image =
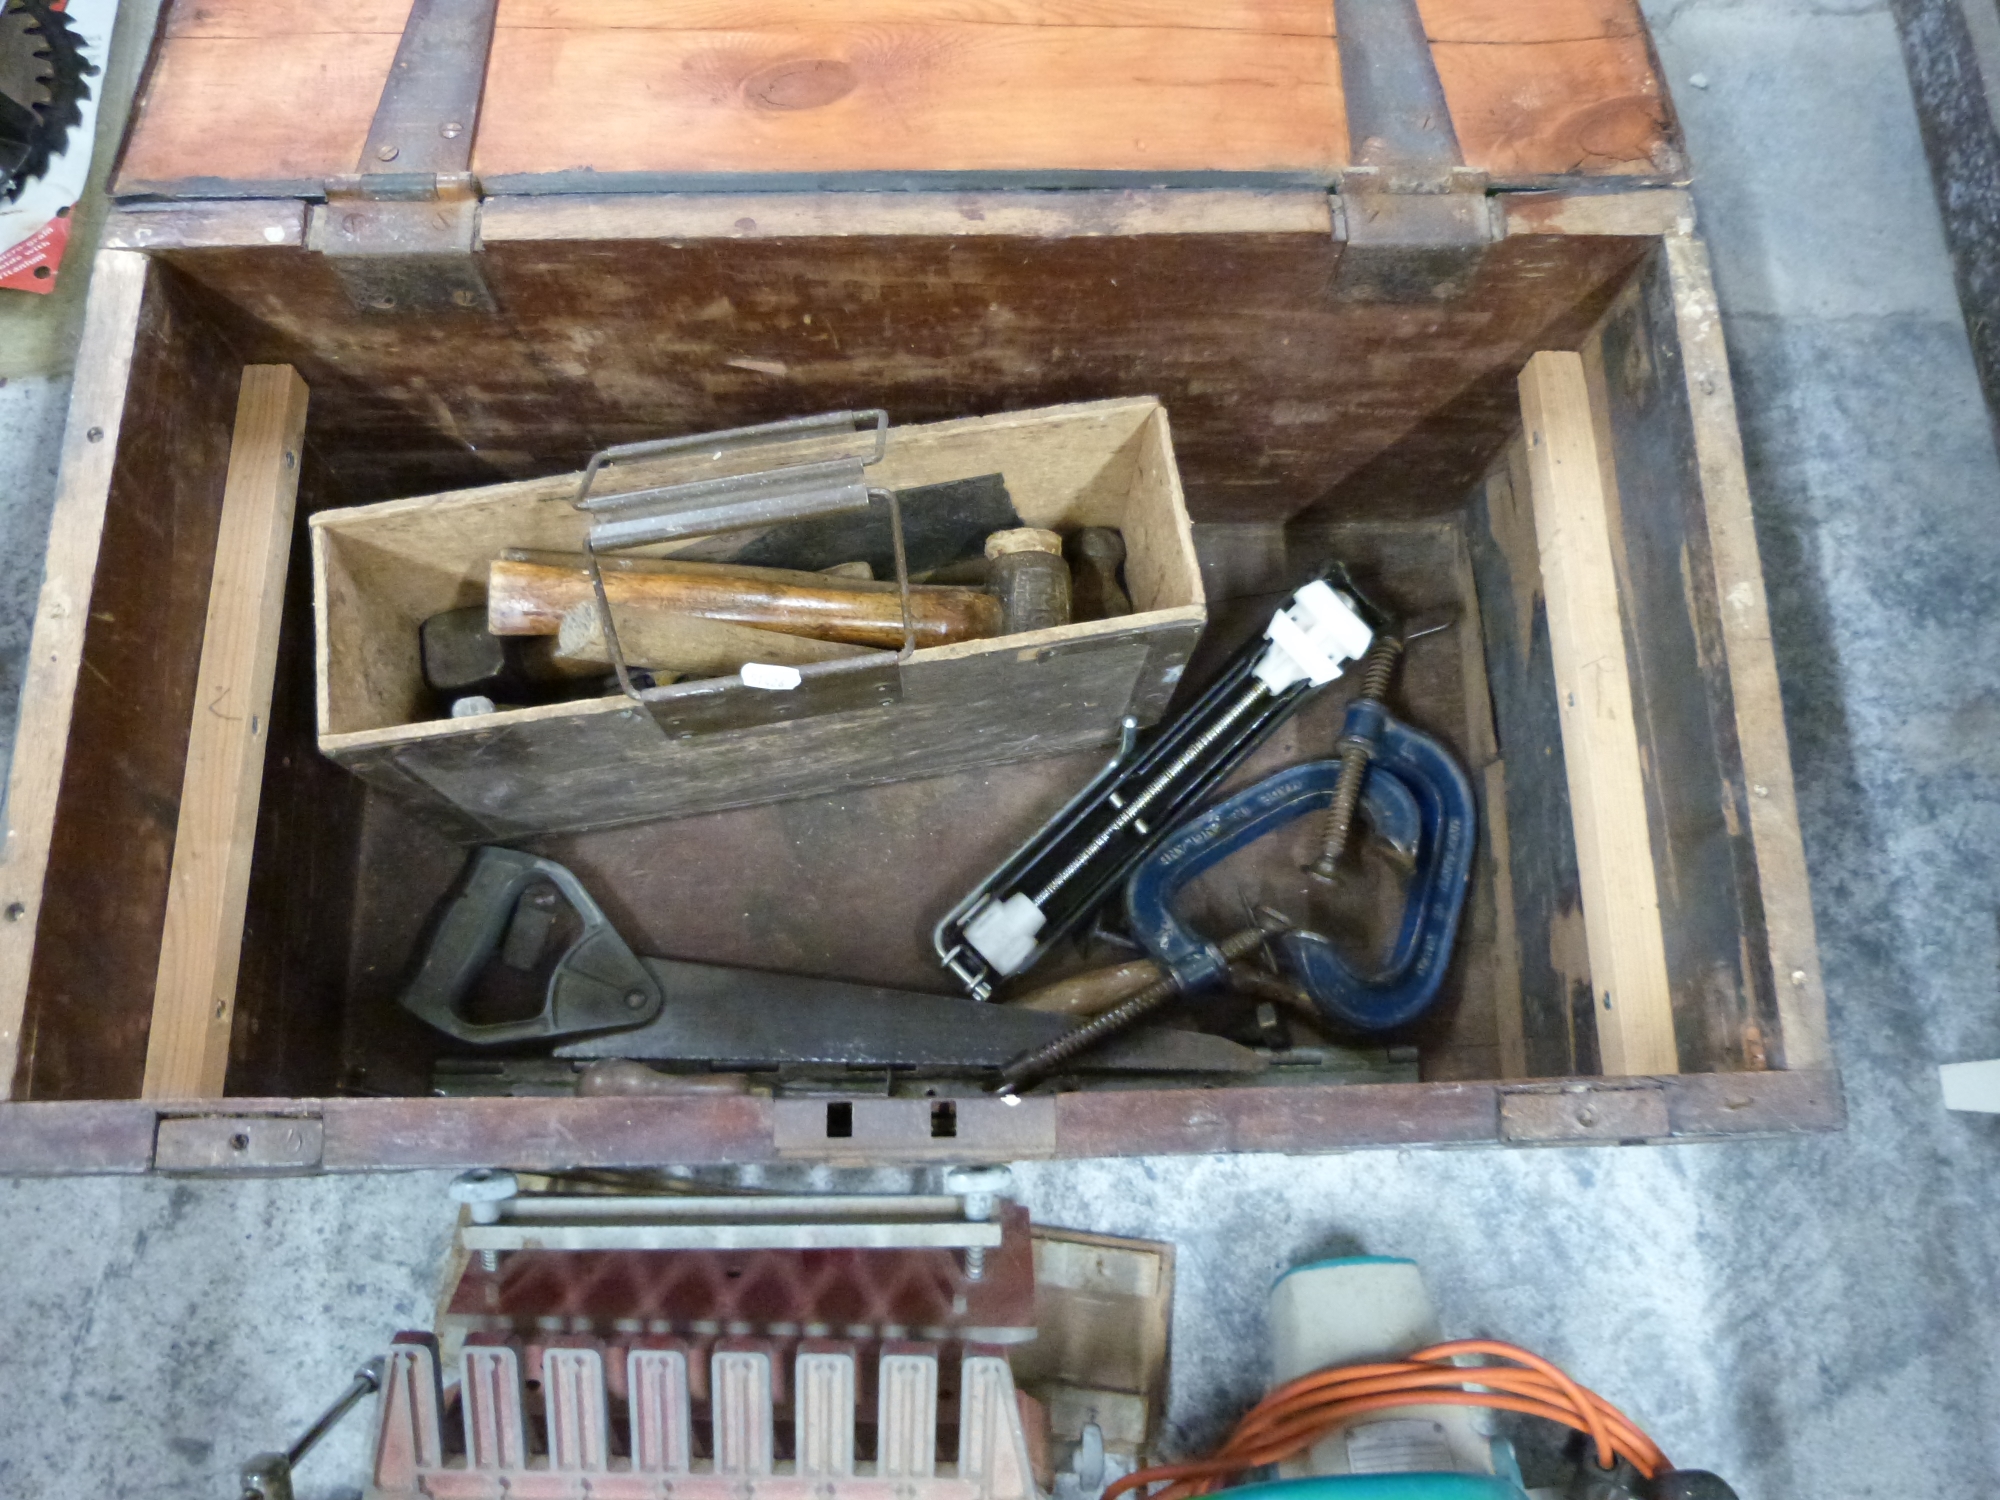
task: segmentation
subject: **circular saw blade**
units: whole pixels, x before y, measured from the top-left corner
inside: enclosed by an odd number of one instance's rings
[[[12,201],[26,184],[46,173],[51,159],[65,148],[70,132],[81,123],[81,102],[90,96],[87,76],[96,70],[83,58],[81,42],[65,16],[46,0],[0,0],[0,202]]]

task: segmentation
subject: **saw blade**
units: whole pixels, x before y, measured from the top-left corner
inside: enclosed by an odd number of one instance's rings
[[[824,979],[762,972],[686,961],[642,958],[667,998],[657,1018],[643,1026],[572,1041],[554,1050],[558,1059],[621,1058],[759,1067],[813,1065],[995,1070],[1026,1049],[1042,1046],[1074,1027],[1071,1018],[967,1000]],[[1219,1036],[1157,1029],[1134,1033],[1076,1063],[1081,1068],[1119,1072],[1247,1073],[1261,1070],[1264,1057]]]
[[[54,157],[67,147],[70,132],[82,122],[81,103],[91,95],[87,77],[96,70],[83,56],[82,43],[66,17],[46,0],[0,0],[0,202],[15,200],[25,185],[43,175]]]

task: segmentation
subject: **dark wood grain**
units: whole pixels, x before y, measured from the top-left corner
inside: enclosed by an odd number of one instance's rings
[[[1763,1067],[1767,1037],[1777,1035],[1776,999],[1732,695],[1685,376],[1674,330],[1675,312],[1662,258],[1655,256],[1614,305],[1600,332],[1586,348],[1586,369],[1602,393],[1616,469],[1619,511],[1614,538],[1655,862],[1677,1050],[1684,1072]]]
[[[226,1090],[235,1095],[311,1095],[332,1092],[339,1080],[339,1038],[348,978],[345,965],[353,916],[354,872],[364,786],[317,751],[311,565],[304,515],[339,502],[317,444],[308,442],[303,456],[295,540],[290,563],[239,975]]]
[[[1848,1118],[1841,1079],[1835,1070],[1810,1070],[1681,1075],[1667,1082],[1668,1111],[1673,1133],[1678,1138],[1805,1133],[1843,1129]]]
[[[153,1107],[133,1102],[13,1102],[0,1105],[0,1175],[23,1176],[134,1174],[147,1172],[152,1164],[157,1114]]]
[[[712,1096],[688,1099],[377,1099],[324,1101],[325,1165],[329,1170],[507,1164],[529,1171],[578,1166],[623,1167],[751,1163],[769,1159],[773,1152],[768,1098]]]
[[[1166,630],[1184,646],[1195,626],[1170,624],[1110,635],[1043,658],[1012,653],[935,663],[913,662],[902,671],[900,690],[869,691],[861,702],[826,704],[809,717],[723,712],[706,719],[679,712],[659,724],[639,706],[498,725],[489,730],[423,739],[340,759],[371,780],[385,756],[397,779],[421,784],[425,805],[455,808],[481,837],[504,840],[569,828],[597,828],[705,813],[780,798],[833,795],[878,783],[1039,755],[1056,755],[1105,741],[1130,703],[1153,634]],[[755,712],[785,700],[738,690],[730,699]],[[857,663],[872,686],[873,663]]]
[[[1465,534],[1478,596],[1506,811],[1506,849],[1495,848],[1495,857],[1507,859],[1511,877],[1527,1071],[1530,1076],[1560,1076],[1597,1069],[1588,954],[1584,939],[1580,888],[1547,620],[1531,506],[1517,442],[1470,499]]]
[[[773,1158],[773,1103],[764,1097],[711,1097],[674,1099],[235,1099],[231,1114],[318,1117],[325,1127],[321,1171],[505,1165],[526,1169],[749,1163]],[[1501,1105],[1520,1091],[1497,1085],[1459,1083],[1324,1088],[1247,1088],[1068,1094],[1055,1099],[1057,1128],[1052,1154],[1063,1157],[1253,1150],[1311,1151],[1502,1143]],[[1664,1141],[1789,1136],[1843,1128],[1846,1108],[1837,1074],[1817,1071],[1708,1074],[1620,1082],[1655,1090],[1666,1102],[1668,1133],[1644,1139]],[[138,1101],[0,1103],[0,1175],[141,1173],[151,1169],[159,1112]],[[914,1148],[909,1161],[930,1160],[928,1142]],[[811,1160],[811,1152],[795,1145],[787,1159]],[[968,1139],[964,1155],[977,1160],[983,1148]],[[1602,1086],[1595,1079],[1569,1080],[1587,1091]]]
[[[1453,511],[1517,422],[1513,378],[1535,348],[1577,346],[1648,243],[1606,236],[1521,235],[1496,245],[1463,298],[1413,306],[1345,301],[1333,295],[1339,244],[1322,235],[1209,233],[1064,238],[905,236],[725,240],[490,243],[481,262],[504,316],[455,315],[414,322],[355,314],[325,261],[299,250],[203,250],[173,260],[256,322],[255,359],[293,363],[314,390],[314,425],[357,502],[573,469],[606,444],[838,409],[885,406],[899,424],[1114,396],[1156,394],[1166,402],[1191,513],[1198,520],[1280,519],[1315,507],[1326,518]]]
[[[171,271],[161,269],[146,294],[106,512],[30,979],[18,1093],[38,1099],[116,1098],[136,1094],[143,1074],[158,956],[218,523],[243,359]]]
[[[1499,1140],[1498,1088],[1490,1084],[1434,1083],[1214,1090],[1164,1089],[1063,1095],[1058,1105],[1058,1152],[1065,1156],[1115,1155],[1160,1152],[1320,1151],[1376,1146],[1490,1143]]]

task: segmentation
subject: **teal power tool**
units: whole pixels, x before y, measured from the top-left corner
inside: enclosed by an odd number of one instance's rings
[[[1126,885],[1127,924],[1134,939],[1166,972],[1162,980],[1047,1046],[1013,1060],[1002,1072],[1004,1089],[1015,1092],[1133,1025],[1171,1000],[1221,988],[1232,961],[1266,942],[1323,1019],[1338,1029],[1375,1033],[1403,1027],[1421,1015],[1438,997],[1451,957],[1468,887],[1476,830],[1476,806],[1469,779],[1443,744],[1390,716],[1377,697],[1363,697],[1350,704],[1339,743],[1368,752],[1358,811],[1410,871],[1403,917],[1386,962],[1371,971],[1354,965],[1326,936],[1273,923],[1210,943],[1175,915],[1174,901],[1187,884],[1213,866],[1286,824],[1335,802],[1345,767],[1342,760],[1312,761],[1275,774],[1226,799],[1175,830],[1137,866]]]
[[[1491,1338],[1447,1342],[1418,1265],[1401,1257],[1360,1255],[1313,1262],[1288,1271],[1270,1288],[1267,1310],[1273,1387],[1209,1457],[1125,1475],[1106,1492],[1115,1500],[1141,1500],[1162,1480],[1221,1482],[1259,1477],[1275,1464],[1277,1480],[1220,1489],[1221,1500],[1737,1500],[1730,1486],[1711,1472],[1677,1468],[1633,1419],[1532,1352]],[[1534,1434],[1532,1424],[1549,1423],[1575,1434],[1565,1448],[1538,1439],[1523,1459],[1514,1438]]]

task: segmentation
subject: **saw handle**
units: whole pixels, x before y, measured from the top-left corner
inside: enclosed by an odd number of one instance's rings
[[[560,864],[516,851],[487,845],[474,851],[460,886],[444,906],[416,974],[400,998],[402,1006],[429,1025],[460,1041],[480,1045],[529,1042],[645,1025],[657,1015],[665,999],[657,981],[631,951],[575,875]],[[540,882],[554,886],[580,919],[582,931],[560,958],[549,976],[542,1010],[530,1018],[496,1023],[467,1021],[460,1009],[485,966],[501,952],[523,895]]]

